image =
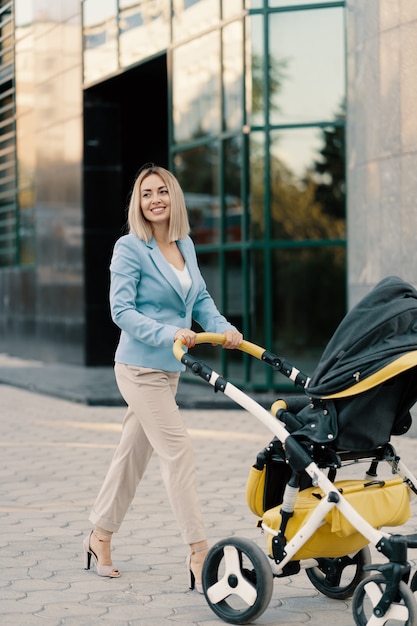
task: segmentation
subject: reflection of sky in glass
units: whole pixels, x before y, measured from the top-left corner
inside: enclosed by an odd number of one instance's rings
[[[216,134],[220,129],[220,106],[219,73],[220,39],[219,32],[215,31],[177,48],[173,52],[173,112],[176,141],[185,141],[200,136],[209,132]]]
[[[321,159],[319,152],[323,145],[323,134],[321,129],[315,128],[303,128],[301,129],[292,129],[284,131],[275,131],[271,132],[271,154],[286,164],[289,170],[298,178],[302,178],[305,174],[307,169],[312,169],[315,160],[320,161]]]
[[[84,26],[87,27],[97,25],[112,17],[116,16],[117,12],[117,0],[86,0],[83,4],[83,16]]]
[[[343,8],[328,9],[299,11],[284,13],[277,13],[270,16],[270,62],[280,74],[280,85],[275,95],[271,94],[271,124],[299,123],[334,119],[344,98],[345,87]]]
[[[32,22],[34,17],[33,0],[15,0],[15,22],[16,26],[24,26]]]

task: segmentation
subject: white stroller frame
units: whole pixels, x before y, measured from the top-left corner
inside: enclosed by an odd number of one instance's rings
[[[355,590],[352,609],[356,624],[385,624],[388,619],[395,619],[409,626],[417,625],[417,603],[413,594],[417,587],[417,577],[408,586],[411,568],[407,558],[407,549],[417,547],[417,535],[405,536],[392,534],[376,529],[362,517],[340,492],[303,447],[288,431],[283,423],[254,400],[205,364],[184,351],[182,342],[178,339],[174,345],[174,355],[195,374],[226,395],[261,421],[283,445],[289,465],[296,472],[305,471],[311,479],[313,486],[320,488],[326,496],[321,499],[308,519],[286,544],[280,562],[269,558],[252,542],[234,537],[219,543],[210,550],[203,571],[203,587],[206,599],[213,611],[222,619],[230,623],[242,624],[251,622],[267,608],[272,594],[273,578],[291,574],[297,571],[317,566],[317,559],[308,559],[298,562],[298,569],[294,571],[293,560],[298,551],[323,523],[325,516],[336,507],[359,533],[365,537],[389,561],[379,565],[369,565],[365,560],[363,570],[376,570],[379,575],[366,577]],[[298,370],[268,351],[244,340],[239,349],[271,365],[297,384],[306,385],[306,377]],[[394,455],[388,461],[392,466],[392,472],[401,477],[408,487],[412,498],[416,493],[417,480],[400,459]],[[281,510],[291,515],[299,489],[286,484]],[[241,570],[239,556],[242,551],[252,557],[255,573],[255,581],[250,580]],[[196,343],[224,344],[225,336],[213,333],[198,333]],[[214,580],[209,568],[220,558],[219,550],[224,558],[226,571],[220,580]],[[248,607],[244,610],[235,610],[228,605],[227,600],[231,594],[237,594]],[[365,615],[364,604],[366,596],[373,608],[371,615]],[[277,536],[279,532],[263,525],[265,532]]]

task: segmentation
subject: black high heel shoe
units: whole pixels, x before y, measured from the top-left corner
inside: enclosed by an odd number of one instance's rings
[[[119,570],[112,565],[100,565],[98,561],[98,557],[96,553],[91,549],[90,543],[93,532],[98,541],[107,541],[98,538],[94,530],[84,539],[83,544],[84,569],[89,570],[91,566],[91,559],[93,558],[96,567],[97,573],[100,576],[113,578],[117,578],[121,575]]]

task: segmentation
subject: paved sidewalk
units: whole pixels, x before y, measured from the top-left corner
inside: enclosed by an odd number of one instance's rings
[[[120,579],[99,578],[94,571],[85,571],[82,566],[82,540],[89,530],[88,514],[118,440],[124,408],[119,406],[89,406],[0,384],[0,465],[1,471],[0,498],[0,621],[3,626],[31,626],[46,624],[50,626],[93,626],[104,623],[120,626],[217,626],[223,623],[213,613],[202,596],[188,589],[184,562],[187,551],[174,524],[160,475],[157,460],[153,458],[121,530],[114,538],[113,561],[123,571]],[[257,454],[271,438],[270,432],[249,412],[237,409],[219,410],[184,409],[183,414],[194,443],[201,497],[210,543],[234,535],[252,539],[266,551],[266,539],[255,526],[256,520],[246,505],[245,488],[248,471]],[[303,572],[293,577],[275,580],[272,601],[256,624],[267,626],[319,626],[336,623],[340,626],[351,626],[353,622],[349,601],[332,600],[319,594]],[[416,473],[415,440],[403,436],[396,446],[404,459]],[[415,515],[400,532],[416,531]]]

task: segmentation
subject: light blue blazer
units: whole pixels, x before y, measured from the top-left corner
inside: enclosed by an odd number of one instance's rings
[[[110,306],[112,319],[121,330],[120,338],[115,355],[115,361],[126,364],[168,371],[180,371],[186,369],[175,357],[172,351],[175,333],[181,328],[191,328],[193,318],[205,331],[222,333],[228,329],[236,329],[220,313],[208,291],[198,266],[194,245],[190,237],[177,242],[186,264],[192,280],[190,289],[185,299],[179,280],[171,266],[160,251],[154,238],[147,244],[132,233],[120,238],[115,245],[111,262]]]

